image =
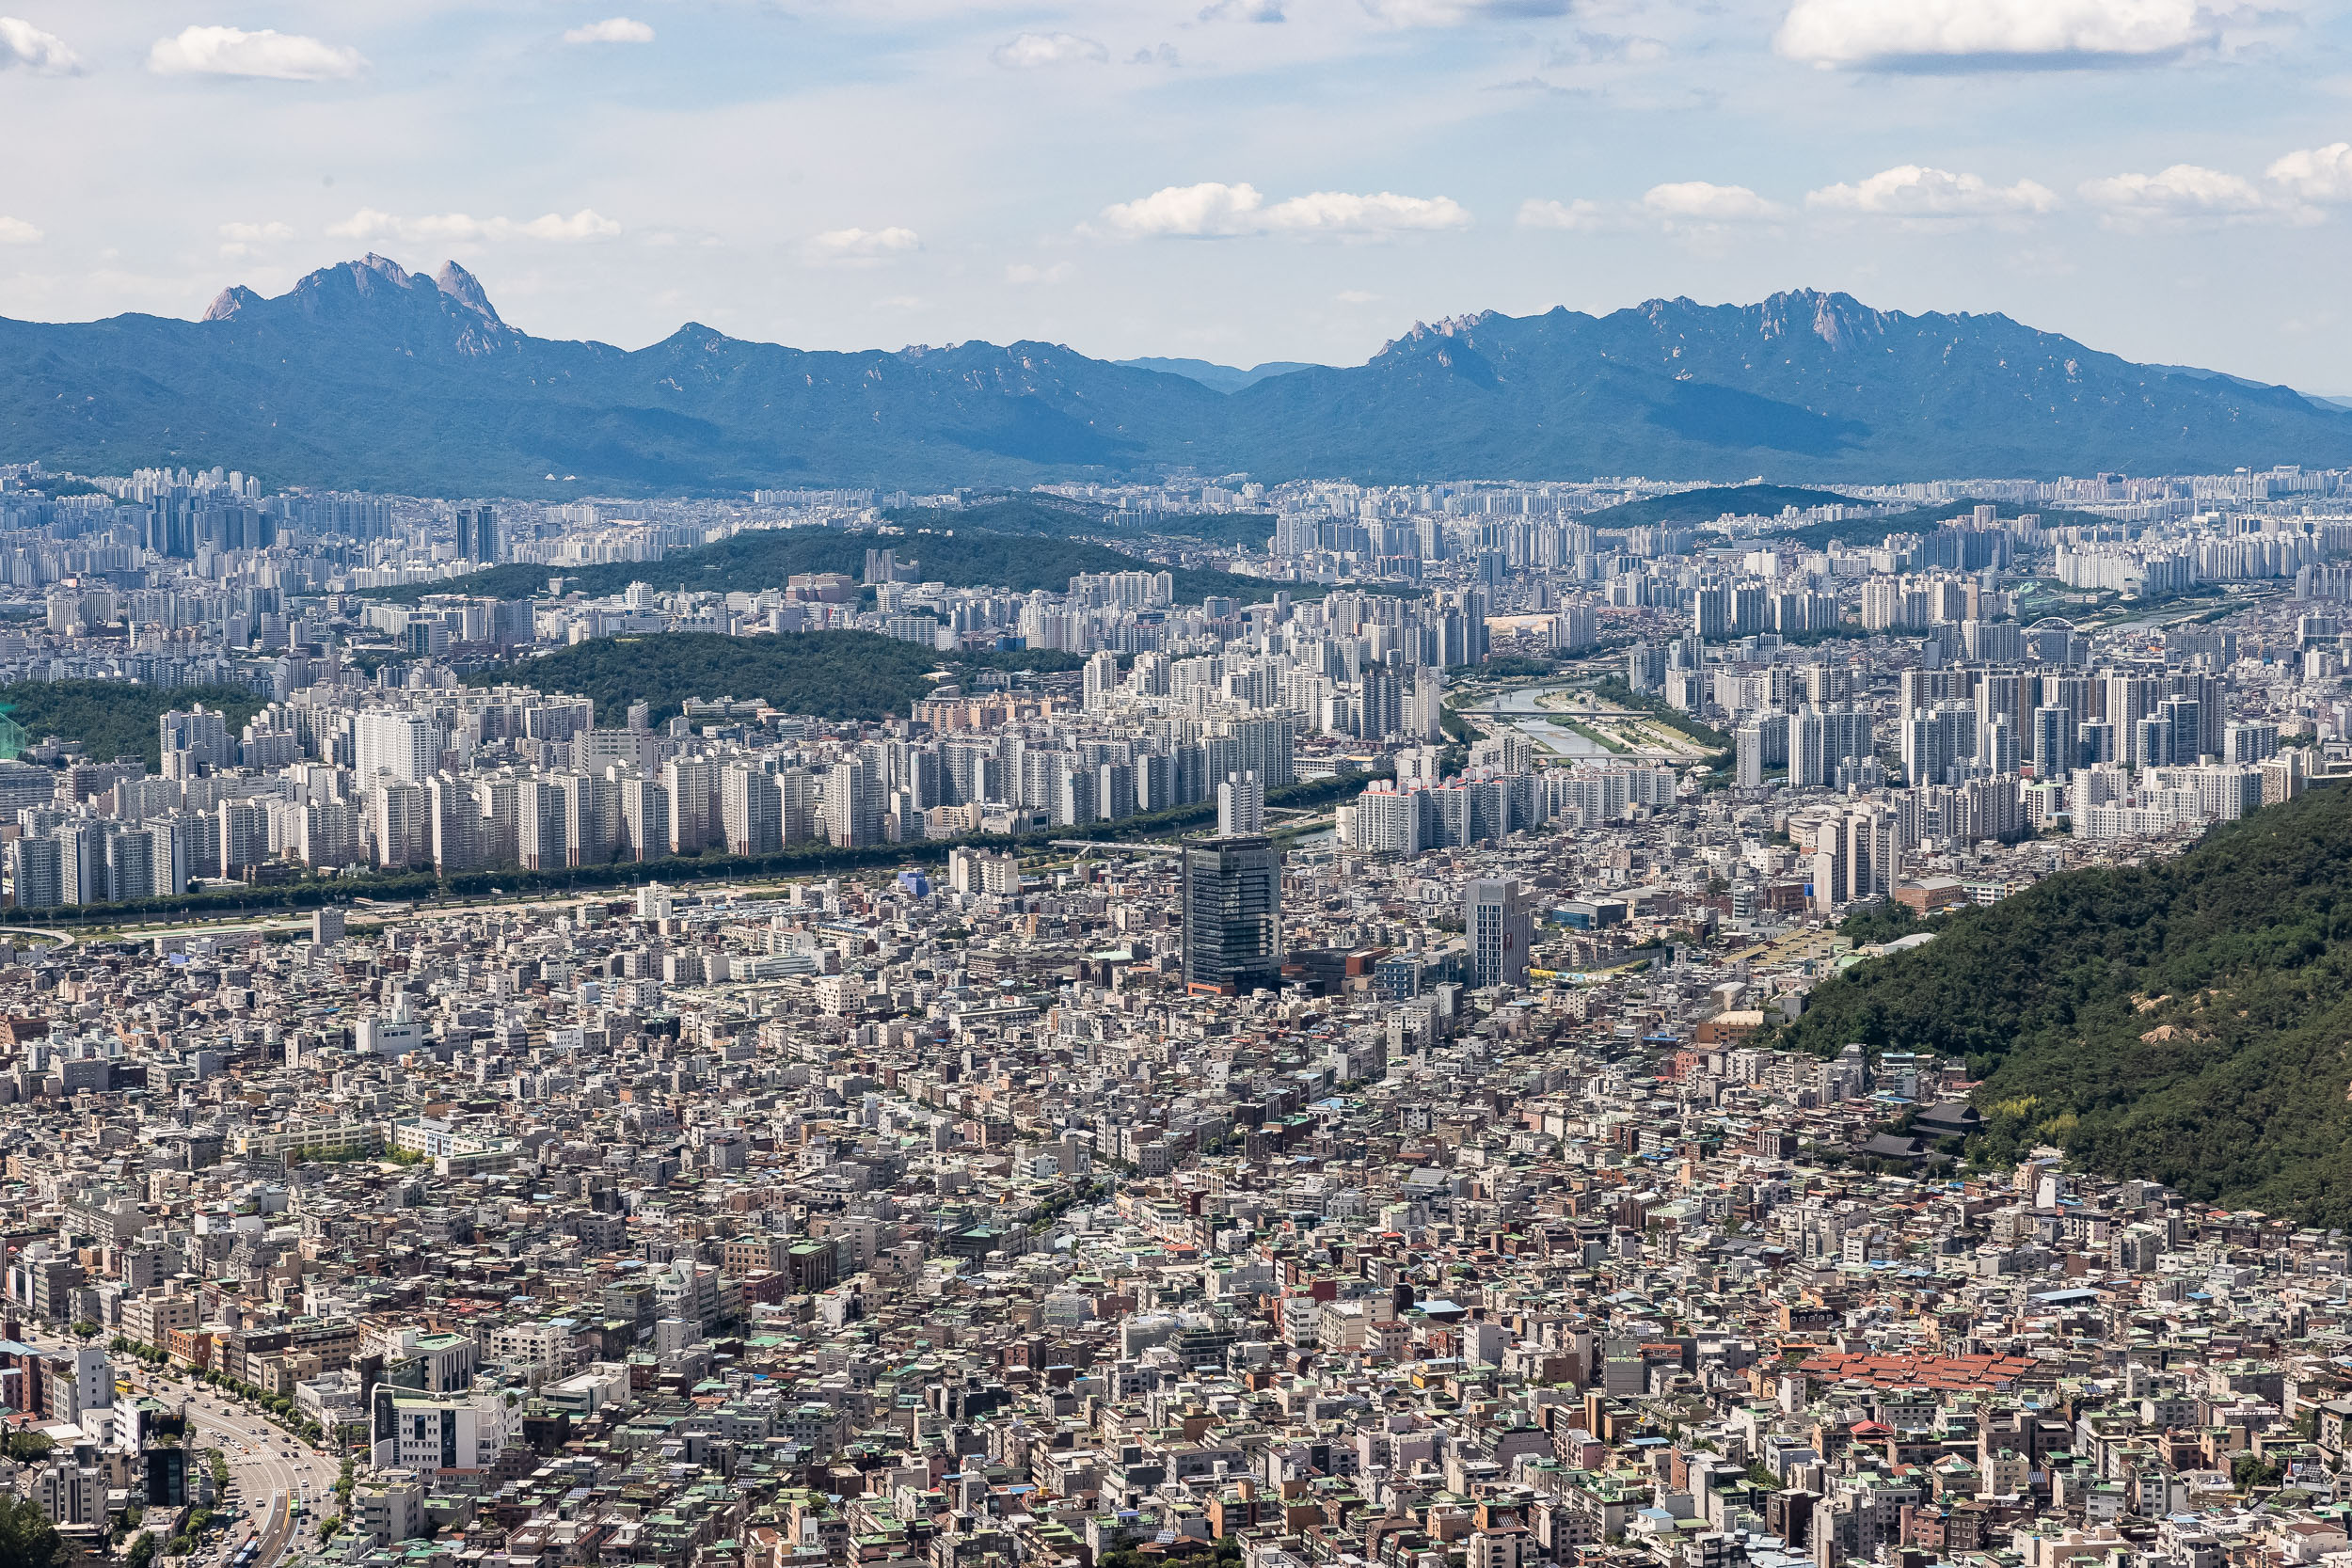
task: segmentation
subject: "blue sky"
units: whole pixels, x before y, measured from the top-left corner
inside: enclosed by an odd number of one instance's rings
[[[460,259],[511,321],[532,332],[642,346],[692,319],[739,336],[820,348],[1038,338],[1100,355],[1358,362],[1414,322],[1477,310],[1612,309],[1660,294],[1746,302],[1788,286],[1843,289],[1883,309],[1999,311],[2136,359],[2201,364],[2325,392],[2352,392],[2344,262],[2352,214],[2352,21],[2343,5],[2275,0],[2233,9],[2184,0],[1122,0],[996,5],[914,0],[596,0],[596,4],[0,0],[0,143],[19,150],[0,189],[0,314],[65,321],[135,309],[193,316],[229,282],[278,293],[308,270],[374,248],[415,269]]]

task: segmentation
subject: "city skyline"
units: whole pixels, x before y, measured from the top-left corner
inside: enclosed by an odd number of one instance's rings
[[[2344,12],[2323,4],[2233,20],[2157,0],[1946,8],[1830,0],[1729,8],[1379,0],[1163,6],[572,7],[256,6],[223,15],[19,2],[0,20],[0,125],[17,144],[48,149],[0,204],[0,315],[64,321],[141,310],[192,317],[227,282],[277,293],[307,271],[361,252],[456,254],[531,332],[643,345],[694,319],[739,336],[819,349],[1041,338],[1099,355],[1357,363],[1414,322],[1473,310],[1610,309],[1655,296],[1748,301],[1783,287],[1843,288],[1889,309],[1998,311],[2142,362],[2189,363],[2339,394],[2326,278],[2352,175],[2344,129]]]

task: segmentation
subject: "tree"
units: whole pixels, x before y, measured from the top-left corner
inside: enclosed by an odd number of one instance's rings
[[[47,1456],[54,1446],[51,1439],[40,1433],[30,1431],[19,1431],[9,1434],[4,1449],[8,1457],[21,1464],[36,1463]]]
[[[141,1531],[135,1536],[125,1555],[126,1568],[145,1568],[153,1556],[155,1549],[155,1537],[152,1532]]]
[[[64,1545],[46,1512],[28,1498],[0,1497],[0,1568],[53,1568],[66,1556]]]

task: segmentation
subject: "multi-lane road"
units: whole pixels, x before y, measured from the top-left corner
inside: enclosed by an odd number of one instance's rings
[[[135,1391],[183,1408],[197,1439],[195,1464],[206,1465],[201,1449],[219,1449],[229,1470],[230,1495],[215,1507],[234,1506],[241,1517],[206,1544],[195,1560],[198,1564],[224,1564],[245,1541],[258,1533],[261,1539],[253,1568],[272,1568],[297,1543],[311,1541],[323,1513],[333,1513],[332,1495],[340,1471],[340,1458],[312,1449],[230,1395],[185,1379],[176,1368],[153,1369],[135,1360],[117,1365],[117,1377],[128,1379]],[[70,1352],[73,1343],[60,1336],[40,1333],[29,1341],[47,1351]]]

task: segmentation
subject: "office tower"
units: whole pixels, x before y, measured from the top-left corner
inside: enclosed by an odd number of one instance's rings
[[[1196,993],[1238,994],[1279,988],[1283,947],[1280,917],[1281,855],[1267,837],[1255,835],[1190,842],[1183,847],[1183,975],[1188,991]]]
[[[1464,923],[1473,987],[1523,987],[1527,978],[1534,921],[1516,879],[1474,879],[1466,885],[1464,893]]]
[[[494,564],[502,561],[501,534],[495,509],[487,506],[469,506],[457,509],[455,516],[455,540],[458,552],[462,559],[485,564]]]
[[[1217,798],[1218,816],[1217,835],[1221,838],[1256,835],[1263,832],[1263,788],[1254,772],[1232,772],[1218,786]]]

